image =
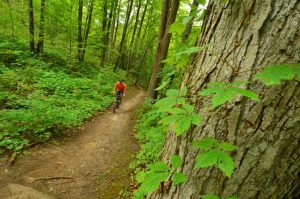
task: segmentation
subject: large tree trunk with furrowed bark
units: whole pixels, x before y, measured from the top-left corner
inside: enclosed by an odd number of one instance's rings
[[[257,102],[241,97],[231,102],[212,111],[210,101],[207,97],[197,97],[198,92],[206,87],[209,82],[218,81],[254,81],[254,74],[267,66],[284,63],[300,63],[300,0],[258,0],[228,1],[228,2],[213,0],[209,4],[202,31],[198,41],[198,47],[209,43],[210,47],[195,56],[192,61],[185,76],[183,83],[188,86],[191,99],[196,98],[193,102],[203,121],[199,127],[194,127],[185,134],[178,137],[173,133],[168,134],[162,155],[163,160],[168,161],[173,154],[179,154],[185,163],[180,170],[189,177],[187,182],[177,187],[173,186],[163,193],[150,193],[147,198],[171,199],[197,199],[206,194],[214,194],[224,198],[235,195],[242,199],[258,198],[263,199],[281,199],[300,198],[300,82],[295,80],[285,82],[277,86],[267,86],[259,82],[249,84],[247,89],[254,91],[260,95],[261,100]],[[239,148],[233,155],[236,168],[231,178],[226,177],[217,169],[194,169],[195,158],[199,151],[192,147],[193,140],[199,140],[208,136],[232,143]]]

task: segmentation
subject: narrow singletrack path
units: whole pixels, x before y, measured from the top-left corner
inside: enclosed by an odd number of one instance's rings
[[[75,136],[53,146],[43,144],[35,147],[27,151],[27,155],[18,157],[14,165],[9,167],[5,166],[3,158],[0,162],[0,188],[10,183],[16,183],[34,188],[55,198],[66,199],[117,199],[119,191],[129,186],[131,181],[128,167],[139,147],[134,138],[134,126],[136,122],[136,111],[139,105],[143,102],[144,92],[136,89],[128,92],[124,98],[120,108],[114,115],[111,109],[99,114],[85,124],[80,130],[76,130]]]

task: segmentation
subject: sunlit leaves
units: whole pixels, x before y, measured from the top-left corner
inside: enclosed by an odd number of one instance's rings
[[[176,170],[177,169],[182,165],[182,161],[180,157],[177,155],[173,155],[171,158],[171,164],[174,170],[175,169]]]
[[[190,55],[201,51],[209,47],[209,45],[204,45],[206,46],[198,47],[187,47],[181,48],[176,52],[169,55],[168,58],[163,61],[163,63],[167,63],[166,64],[171,66],[175,64],[178,69],[185,67],[187,63],[189,60]]]
[[[204,150],[204,152],[199,154],[196,158],[195,168],[204,168],[208,167],[215,166],[221,170],[225,175],[229,177],[231,176],[234,169],[234,162],[232,158],[228,153],[227,151],[231,152],[236,150],[235,146],[229,143],[220,143],[216,140],[212,138],[205,138],[204,140],[198,141],[193,142],[193,146],[200,149]]]
[[[206,194],[208,195],[204,195],[200,198],[205,199],[220,199],[220,197],[216,195],[210,194]],[[239,199],[235,196],[229,196],[227,197],[225,198],[227,199]]]
[[[255,93],[251,91],[237,87],[239,85],[244,85],[243,82],[235,82],[231,83],[219,82],[213,82],[208,86],[210,87],[199,92],[199,95],[203,96],[207,96],[213,94],[214,94],[212,98],[212,107],[215,108],[229,101],[233,100],[236,96],[241,95],[252,99],[253,100],[257,101],[259,100],[259,96]]]
[[[255,75],[256,79],[258,79],[262,81],[267,85],[277,85],[281,83],[281,81],[286,80],[291,80],[295,78],[298,78],[296,79],[300,80],[300,64],[293,64],[289,65],[278,65],[267,67],[264,70],[264,71]]]
[[[187,178],[184,174],[176,172],[177,173],[174,173],[172,180],[173,178],[173,185],[175,186],[183,183],[186,182]]]

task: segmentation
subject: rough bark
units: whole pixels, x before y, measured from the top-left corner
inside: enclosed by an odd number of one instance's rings
[[[80,62],[84,61],[82,59],[82,49],[83,45],[82,30],[82,24],[83,10],[82,12],[83,6],[83,0],[79,0],[78,3],[78,14],[77,29],[78,27],[77,40],[78,44],[77,45],[78,49],[76,50],[78,50],[77,57],[79,61]]]
[[[117,58],[117,60],[115,64],[114,71],[115,72],[120,62],[122,55],[123,46],[125,41],[126,33],[127,33],[128,25],[130,19],[130,15],[132,10],[133,2],[133,0],[130,0],[128,3],[127,11],[126,16],[125,22],[124,24],[122,36],[119,47],[119,54]]]
[[[45,25],[44,27],[45,21],[45,0],[41,0],[40,17],[40,22],[39,33],[39,37],[37,45],[37,53],[43,53],[44,43],[44,29]]]
[[[157,97],[157,92],[155,89],[157,88],[160,81],[159,74],[163,67],[163,65],[162,61],[166,58],[171,37],[172,34],[168,32],[168,27],[175,21],[177,13],[179,6],[179,0],[172,0],[172,3],[168,0],[164,0],[163,2],[160,26],[160,30],[158,38],[157,50],[156,53],[152,70],[152,75],[149,83],[148,94],[148,95],[154,99],[158,98]],[[171,4],[171,9],[170,7]]]
[[[28,5],[29,21],[29,27],[30,39],[30,43],[29,41],[31,51],[33,52],[35,51],[34,32],[34,17],[33,4],[32,0],[28,0]]]
[[[214,194],[224,197],[235,195],[242,199],[257,198],[261,199],[300,198],[300,181],[299,177],[300,165],[300,83],[296,80],[284,82],[278,86],[266,86],[259,82],[248,85],[248,89],[254,91],[260,95],[261,100],[257,103],[241,97],[233,102],[212,111],[210,102],[207,98],[199,97],[193,102],[203,119],[201,126],[193,128],[182,136],[177,137],[172,133],[168,134],[162,157],[167,162],[173,154],[177,153],[183,158],[184,164],[180,170],[189,177],[188,181],[181,186],[173,187],[164,194],[149,194],[148,198],[173,199],[200,198],[201,195]],[[256,72],[267,66],[283,63],[300,63],[300,37],[299,33],[300,21],[300,2],[296,0],[258,0],[230,1],[225,5],[216,0],[212,0],[208,7],[203,29],[198,41],[198,46],[209,44],[213,46],[197,55],[189,67],[183,83],[189,87],[190,97],[197,96],[197,92],[206,87],[207,83],[214,81],[229,81],[244,80],[253,81]],[[194,169],[195,158],[199,151],[194,149],[191,144],[193,140],[199,140],[206,136],[213,137],[235,144],[238,148],[237,152],[233,154],[236,168],[231,178],[227,178],[217,169]]]

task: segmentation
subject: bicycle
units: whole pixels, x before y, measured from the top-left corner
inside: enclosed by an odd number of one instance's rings
[[[117,91],[116,98],[113,108],[113,112],[114,114],[119,107],[121,103],[121,100],[122,92],[118,92]]]

